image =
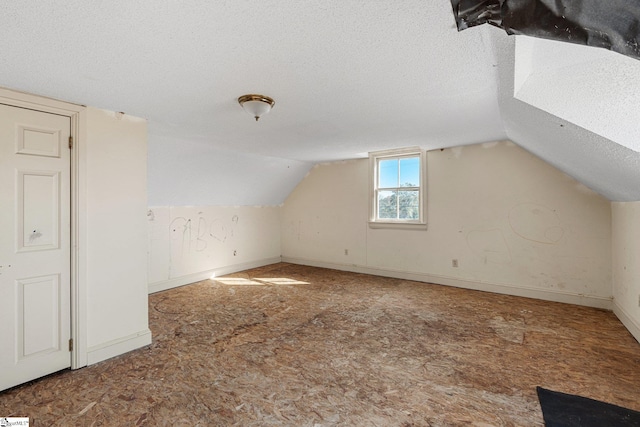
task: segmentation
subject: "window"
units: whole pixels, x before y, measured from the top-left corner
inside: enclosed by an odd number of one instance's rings
[[[426,218],[424,211],[426,197],[425,152],[418,148],[412,148],[370,153],[370,179],[372,184],[370,218],[369,224],[373,228],[426,228]]]

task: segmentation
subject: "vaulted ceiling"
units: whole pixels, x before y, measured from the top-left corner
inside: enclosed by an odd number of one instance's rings
[[[434,149],[509,138],[612,200],[640,200],[640,155],[637,143],[640,130],[639,61],[599,49],[542,41],[519,41],[488,25],[457,32],[449,0],[409,0],[401,2],[361,0],[331,1],[236,0],[232,1],[103,1],[6,2],[0,15],[0,86],[143,117],[149,120],[150,169],[171,166],[158,150],[191,147],[199,162],[208,152],[232,174],[234,168],[219,159],[232,157],[244,165],[240,182],[255,174],[249,181],[259,187],[265,172],[284,188],[261,200],[227,199],[234,204],[280,203],[290,190],[285,183],[295,181],[315,162],[363,157],[368,151],[407,146]],[[237,105],[238,95],[257,92],[275,98],[274,110],[257,123]],[[150,179],[156,182],[171,171],[150,171]],[[166,201],[152,192],[158,204]]]

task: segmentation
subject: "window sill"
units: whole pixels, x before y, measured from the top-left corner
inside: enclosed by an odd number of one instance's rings
[[[427,230],[427,223],[419,223],[397,222],[390,222],[372,221],[368,221],[369,228],[376,229],[393,229],[416,230]]]

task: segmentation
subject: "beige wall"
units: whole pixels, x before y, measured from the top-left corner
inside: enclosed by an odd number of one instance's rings
[[[86,282],[87,350],[87,362],[91,364],[147,344],[151,342],[151,334],[148,328],[148,306],[146,258],[147,248],[147,230],[146,226],[147,196],[146,182],[147,130],[146,121],[127,115],[118,118],[115,113],[89,107],[83,114],[83,129],[78,148],[80,155],[80,197],[81,235],[80,248],[82,270],[80,279]]]
[[[184,207],[150,207],[148,213],[149,256],[148,260],[149,274],[149,292],[154,292],[191,283],[208,278],[214,273],[219,275],[280,261],[280,207],[256,207],[186,206]]]
[[[612,204],[612,255],[613,263],[612,267],[613,283],[614,311],[636,339],[640,341],[640,202],[617,203]]]
[[[408,278],[425,281],[601,307],[611,308],[611,209],[608,201],[544,162],[510,142],[499,142],[428,152],[428,231],[372,229],[368,228],[368,163],[367,159],[317,165],[289,196],[284,204],[282,224],[282,254],[285,261]],[[459,268],[452,268],[452,259],[458,259]]]

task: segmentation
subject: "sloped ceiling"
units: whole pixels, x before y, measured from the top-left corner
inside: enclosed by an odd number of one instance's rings
[[[234,164],[249,164],[235,180],[231,175],[224,184],[213,182],[206,192],[216,198],[196,194],[179,204],[278,204],[313,163],[366,156],[367,151],[418,145],[427,150],[509,138],[613,200],[640,200],[640,154],[628,149],[514,97],[514,40],[490,27],[457,32],[449,0],[409,0],[401,2],[365,0],[309,2],[254,0],[218,1],[99,1],[6,2],[0,17],[0,86],[144,117],[149,120],[149,180],[151,204],[178,204],[169,194],[186,194],[180,187],[190,185],[183,171],[192,167],[205,168],[207,155],[230,174]],[[237,105],[237,96],[258,92],[276,99],[273,111],[257,123]],[[248,188],[240,199],[229,183],[244,183]],[[168,161],[178,152],[187,157],[192,146],[195,160]],[[206,171],[202,179],[215,180],[212,171]],[[174,189],[165,193],[169,181]]]
[[[501,51],[499,97],[505,132],[511,140],[613,201],[640,201],[640,151],[636,136],[640,136],[640,83],[636,77],[640,74],[640,61],[606,50],[521,36],[505,38],[496,33],[493,45]],[[523,44],[531,49],[515,50],[514,45]]]

